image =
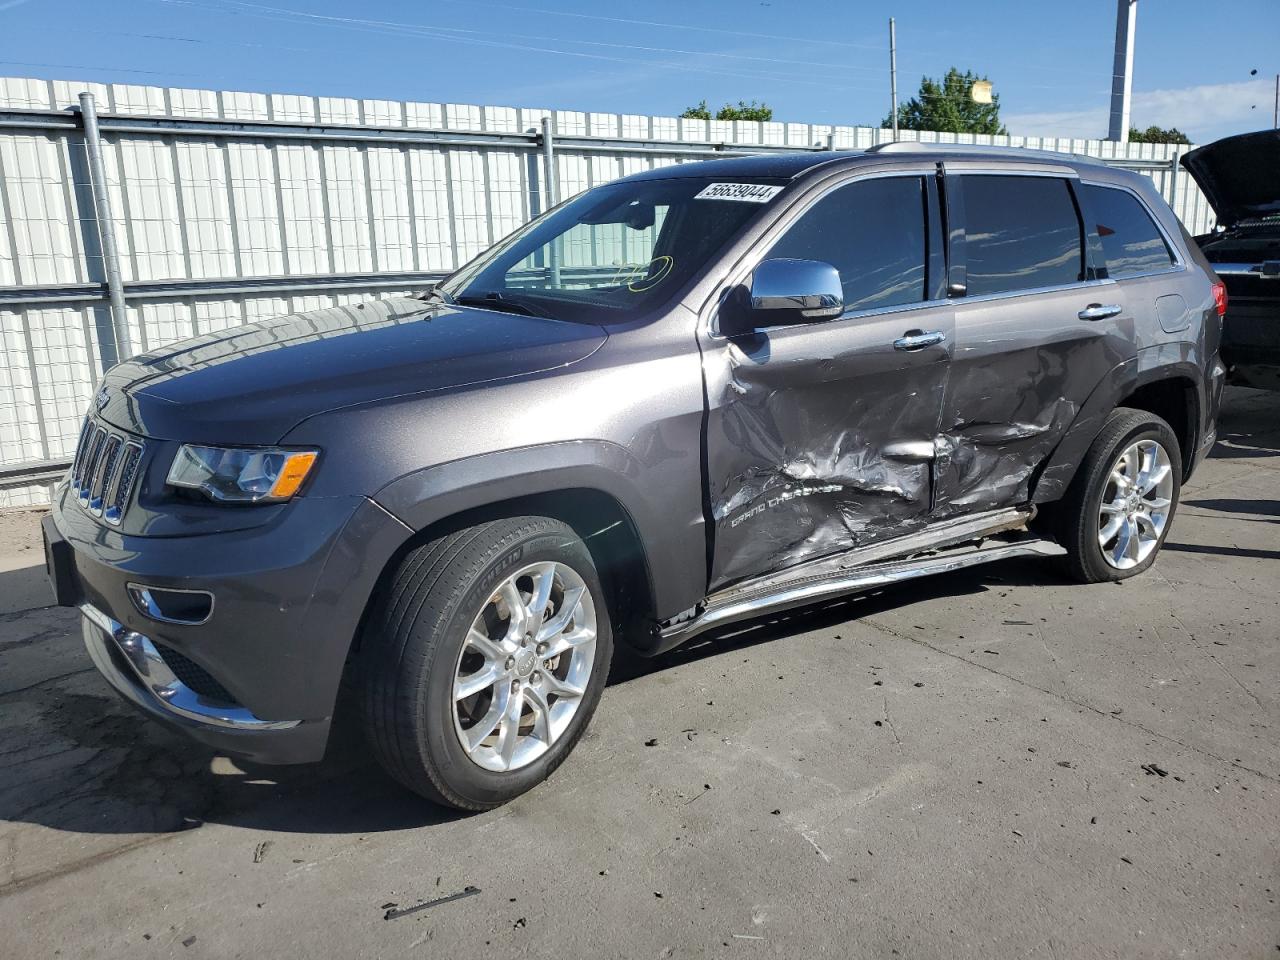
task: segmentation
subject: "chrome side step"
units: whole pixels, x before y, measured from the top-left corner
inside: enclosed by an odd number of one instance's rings
[[[744,592],[774,592],[782,587],[793,586],[799,578],[830,578],[874,563],[907,558],[981,540],[1001,534],[1023,530],[1036,515],[1033,507],[987,511],[934,523],[921,530],[801,564],[731,585],[709,598],[708,603]]]
[[[824,575],[804,575],[772,583],[773,589],[735,589],[710,598],[697,616],[660,630],[663,648],[669,647],[711,629],[821,601],[858,593],[890,584],[940,573],[950,572],[1011,557],[1028,556],[1050,557],[1064,555],[1067,550],[1052,541],[1029,537],[1021,540],[974,546],[945,553],[835,570]]]

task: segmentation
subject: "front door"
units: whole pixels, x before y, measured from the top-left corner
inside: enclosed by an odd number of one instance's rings
[[[773,239],[764,241],[759,259],[784,258],[826,261],[838,268],[846,312],[835,320],[759,330],[755,336],[730,340],[709,331],[702,340],[709,409],[705,444],[709,511],[713,522],[710,589],[915,530],[925,522],[933,501],[932,463],[952,341],[952,307],[938,298],[942,282],[941,234],[933,175],[862,178],[822,193]]]
[[[1088,235],[1079,212],[1079,182],[1063,176],[964,173],[947,177],[950,219],[963,224],[963,232],[952,236],[953,266],[959,266],[965,295],[955,298],[955,343],[937,453],[938,517],[1016,506],[1028,501],[1030,483],[1069,428],[1092,391],[1117,364],[1134,355],[1134,318],[1115,283],[1102,280],[1084,241]]]

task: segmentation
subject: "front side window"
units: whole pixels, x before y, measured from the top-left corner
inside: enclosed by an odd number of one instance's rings
[[[1126,190],[1085,184],[1083,191],[1089,214],[1101,242],[1106,260],[1107,276],[1117,278],[1166,269],[1173,265],[1174,259],[1163,236],[1142,203]]]
[[[622,322],[666,302],[710,262],[747,224],[774,206],[783,183],[761,180],[727,185],[703,176],[613,183],[587,191],[551,213],[532,222],[439,285],[441,295],[458,303],[593,323]]]
[[[840,274],[846,312],[902,305],[925,300],[926,229],[927,203],[923,180],[919,177],[894,177],[859,181],[837,189],[815,203],[773,246],[766,257],[823,261],[834,266]]]
[[[962,177],[965,218],[965,249],[968,296],[974,296],[1018,291],[1074,283],[1085,279],[1081,223],[1066,179],[1032,176],[966,175]]]

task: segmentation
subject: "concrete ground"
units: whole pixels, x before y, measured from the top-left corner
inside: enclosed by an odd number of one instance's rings
[[[654,662],[622,662],[587,736],[555,778],[505,809],[459,818],[407,795],[369,764],[357,741],[343,741],[316,767],[243,769],[134,718],[90,668],[71,611],[46,607],[35,513],[0,516],[0,956],[27,957],[691,957],[1278,957],[1280,935],[1280,394],[1231,391],[1216,452],[1188,488],[1166,551],[1148,575],[1121,585],[1070,586],[1047,561],[1012,562],[921,582],[719,636]],[[467,890],[479,892],[396,919],[386,912]]]

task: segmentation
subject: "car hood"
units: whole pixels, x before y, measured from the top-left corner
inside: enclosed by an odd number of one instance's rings
[[[1225,138],[1191,151],[1181,159],[1182,165],[1189,171],[1216,212],[1221,226],[1230,226],[1243,220],[1251,220],[1280,214],[1280,130],[1268,130]]]
[[[337,408],[450,389],[555,369],[585,359],[602,345],[608,336],[602,327],[466,307],[447,306],[406,298],[393,298],[281,317],[179,342],[121,363],[110,370],[94,402],[99,415],[118,427],[155,438],[217,444],[274,444],[303,419]]]

